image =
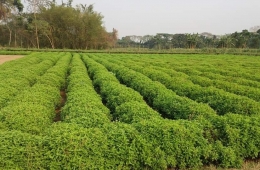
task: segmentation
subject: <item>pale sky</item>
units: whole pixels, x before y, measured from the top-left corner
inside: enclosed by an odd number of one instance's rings
[[[260,0],[159,0],[86,0],[73,0],[73,5],[81,3],[84,4],[94,4],[94,10],[101,13],[104,17],[104,25],[108,31],[112,31],[112,28],[116,28],[119,33],[119,37],[130,35],[148,35],[146,34],[154,35],[157,33],[169,33],[173,34],[180,33],[196,33],[209,32],[214,34],[221,35],[232,33],[236,31],[240,32],[244,29],[248,29],[254,26],[260,25]]]

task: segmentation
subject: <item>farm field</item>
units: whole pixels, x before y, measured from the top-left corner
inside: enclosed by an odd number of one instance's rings
[[[17,59],[22,57],[24,56],[14,55],[9,56],[11,55],[0,55],[0,64],[4,64],[3,63],[8,61]]]
[[[260,57],[256,56],[215,55],[197,54],[124,54],[49,52],[34,52],[27,56],[0,65],[0,169],[200,169],[206,166],[213,166],[223,168],[240,168],[245,160],[254,160],[260,157]]]

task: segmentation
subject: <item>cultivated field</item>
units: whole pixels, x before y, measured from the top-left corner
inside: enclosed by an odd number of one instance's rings
[[[18,55],[0,55],[0,64],[4,64],[3,63],[8,61],[17,59],[22,57],[24,56]]]
[[[20,59],[4,63],[0,67],[0,167],[6,169],[184,169],[188,168],[192,169],[215,166],[225,168],[241,167],[244,160],[252,160],[260,157],[260,57],[252,56],[219,55],[163,54],[115,54],[61,53],[44,53],[33,53]]]

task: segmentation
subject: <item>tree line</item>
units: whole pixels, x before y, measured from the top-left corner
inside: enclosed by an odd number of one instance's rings
[[[117,40],[117,30],[113,28],[112,32],[107,32],[103,24],[103,17],[100,13],[95,11],[93,5],[88,5],[80,4],[75,7],[72,6],[72,0],[70,0],[66,3],[58,4],[54,1],[42,0],[26,0],[28,8],[24,13],[24,5],[18,0],[0,0],[0,46],[9,47],[34,48],[56,48],[63,49],[67,48],[72,49],[101,49],[114,47]]]
[[[130,36],[126,36],[119,39],[117,43],[117,47],[126,48],[132,47],[135,48],[140,48],[161,49],[184,48],[188,48],[192,49],[197,48],[247,48],[260,49],[260,27],[256,26],[252,31],[244,30],[241,32],[236,32],[228,34],[222,36],[214,35],[210,33],[206,32],[199,34],[198,33],[194,34],[179,34],[157,33],[156,35],[134,36],[136,35]]]
[[[108,33],[103,25],[103,17],[101,13],[95,11],[93,5],[80,4],[73,7],[72,4],[72,0],[69,0],[65,3],[58,4],[53,0],[25,0],[26,4],[28,4],[28,9],[24,11],[24,6],[20,0],[0,0],[0,47],[38,48],[67,49],[93,49],[122,48],[140,48],[159,49],[188,48],[192,49],[197,48],[249,48],[260,49],[260,26],[254,27],[253,31],[244,30],[240,32],[236,32],[220,36],[206,32],[199,34],[179,34],[157,33],[156,35],[134,36],[125,36],[118,40],[118,32],[115,28]]]

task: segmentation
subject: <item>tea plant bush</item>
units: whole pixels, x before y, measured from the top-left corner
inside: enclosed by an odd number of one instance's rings
[[[84,127],[97,127],[101,126],[106,123],[110,122],[111,117],[110,114],[110,110],[103,105],[101,97],[97,94],[87,73],[86,67],[81,58],[79,54],[74,54],[69,68],[68,85],[66,92],[67,96],[67,101],[65,105],[62,109],[61,115],[62,117],[62,121],[70,123],[75,123]]]
[[[203,166],[212,164],[226,168],[233,167],[240,167],[243,160],[259,158],[260,148],[259,104],[257,100],[258,82],[258,72],[260,67],[259,58],[250,58],[220,55],[216,56],[182,55],[100,54],[54,53],[34,53],[18,60],[8,62],[0,66],[0,169],[188,169],[199,169]],[[61,119],[57,122],[53,119],[61,109]]]

